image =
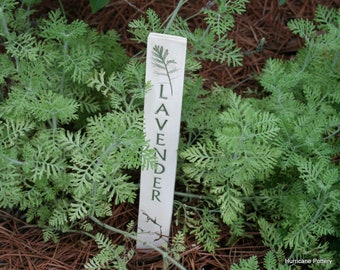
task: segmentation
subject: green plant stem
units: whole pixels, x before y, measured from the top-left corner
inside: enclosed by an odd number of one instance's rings
[[[4,30],[5,37],[8,39],[10,34],[7,24],[6,19],[4,15],[3,8],[0,8],[0,11],[1,23]]]
[[[164,34],[168,33],[168,32],[172,25],[178,13],[181,8],[187,1],[188,0],[180,0],[177,6],[170,16],[168,17],[166,21],[170,20],[168,21],[170,22],[168,22],[166,27],[164,31]]]
[[[92,165],[98,167],[96,166],[101,166],[103,162],[103,159],[113,151],[113,149],[119,145],[119,143],[115,143],[117,142],[110,144],[108,148],[105,150],[103,154],[96,159],[94,161],[91,165],[92,167]],[[96,199],[97,201],[97,183],[94,178],[92,182],[93,187],[92,190],[92,199],[93,203],[92,204],[94,210]]]
[[[199,15],[203,13],[204,10],[210,10],[215,3],[214,1],[207,1],[206,7],[205,5],[202,9],[201,7],[201,10],[185,19],[186,22]]]
[[[209,34],[211,26],[209,25],[208,25],[205,30],[200,39],[200,41],[205,39],[205,37]],[[200,49],[196,46],[195,45],[191,52],[191,55],[194,56],[198,53],[196,52]]]
[[[3,9],[3,7],[0,7],[0,13],[1,23],[4,30],[5,37],[8,41],[10,38],[10,34],[8,26]],[[17,57],[14,57],[16,65],[16,68],[19,69],[19,61]]]
[[[310,50],[308,50],[306,55],[304,63],[300,71],[299,70],[299,75],[304,73],[306,68],[307,68],[310,63],[311,62],[313,57],[311,56],[313,56]]]
[[[61,80],[60,85],[60,93],[63,94],[64,94],[65,82],[65,76],[66,74],[65,69],[65,65],[63,68]],[[63,51],[64,59],[65,61],[66,59],[68,50],[68,46],[69,42],[66,40],[64,43]]]
[[[313,217],[300,231],[306,230],[305,231],[309,230],[311,226],[315,223],[320,216],[322,212],[324,206],[329,196],[328,192],[327,194],[325,194],[320,204],[320,205],[317,210]],[[289,257],[289,259],[290,259],[294,258],[296,251],[296,249],[295,248]]]
[[[119,229],[111,226],[100,221],[100,220],[93,216],[89,216],[89,218],[97,224],[103,227],[104,228],[109,230],[120,234],[127,238],[129,238],[136,241],[139,241],[144,242],[136,236],[131,233]],[[176,260],[169,256],[169,254],[164,251],[151,243],[145,242],[144,244],[154,250],[158,252],[162,255],[163,259],[166,259],[170,261],[170,262],[181,270],[186,270],[186,268],[176,261]]]
[[[189,198],[205,199],[211,199],[211,197],[203,195],[192,194],[188,193],[174,191],[176,192],[174,194],[178,196]]]
[[[77,233],[85,235],[94,240],[96,239],[95,236],[90,233],[83,230],[68,229],[66,232],[67,233]],[[54,228],[52,227],[52,229],[56,229]]]
[[[175,191],[174,193],[177,197],[178,196],[189,198],[205,199],[212,199],[211,197],[203,195],[200,195],[188,193]],[[140,187],[140,184],[136,184],[137,187]]]
[[[52,113],[51,115],[51,119],[52,121],[51,125],[53,132],[54,135],[57,129],[57,120],[56,113]]]
[[[326,140],[333,137],[340,132],[340,125],[338,125],[337,129],[332,133],[326,137],[324,137],[324,140]]]
[[[25,164],[25,162],[16,160],[11,158],[4,155],[0,155],[0,157],[1,157],[6,160],[16,165],[20,165],[20,166]]]
[[[200,11],[192,15],[187,18],[185,18],[185,22],[187,22],[192,19],[196,17],[201,14],[202,14],[202,11]]]
[[[340,54],[340,52],[338,51],[337,51],[334,57],[332,65],[333,68],[336,68],[336,66],[339,60]]]
[[[60,8],[64,17],[66,17],[66,14],[61,0],[58,0]]]

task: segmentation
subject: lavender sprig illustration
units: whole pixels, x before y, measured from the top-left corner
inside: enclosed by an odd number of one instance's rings
[[[169,60],[166,58],[170,55],[168,49],[165,49],[165,51],[163,46],[156,45],[153,47],[152,56],[152,64],[156,67],[164,71],[164,73],[160,72],[157,72],[158,75],[162,75],[167,76],[167,77],[169,81],[171,91],[171,95],[173,95],[173,88],[171,80],[170,74],[177,72],[179,70],[176,68],[176,64],[177,64],[175,60]]]

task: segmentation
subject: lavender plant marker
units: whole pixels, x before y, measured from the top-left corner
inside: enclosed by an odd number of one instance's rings
[[[159,247],[168,242],[172,214],[176,173],[177,159],[177,153],[179,138],[185,63],[187,38],[163,34],[150,33],[148,37],[147,48],[146,71],[146,82],[150,82],[151,88],[145,93],[144,110],[144,121],[146,138],[151,147],[155,149],[156,157],[157,162],[155,168],[143,169],[141,173],[140,194],[137,237],[141,240],[137,242],[136,249],[147,249],[147,242]]]

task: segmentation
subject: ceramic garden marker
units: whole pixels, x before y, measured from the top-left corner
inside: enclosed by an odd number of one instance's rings
[[[137,249],[143,249],[147,248],[146,242],[148,242],[156,246],[161,246],[167,242],[170,232],[170,227],[172,214],[177,160],[177,151],[179,139],[180,123],[183,90],[186,49],[187,42],[186,38],[176,36],[154,33],[150,33],[148,37],[147,48],[146,71],[146,82],[150,82],[151,88],[145,93],[144,110],[144,121],[146,138],[150,145],[150,147],[155,149],[156,158],[157,162],[155,168],[145,169],[141,171],[141,179],[137,237],[142,240],[137,242]]]

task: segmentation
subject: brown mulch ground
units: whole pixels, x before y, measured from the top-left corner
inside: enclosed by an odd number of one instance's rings
[[[223,64],[205,62],[201,73],[206,80],[205,86],[210,87],[215,83],[230,87],[234,87],[237,92],[243,93],[248,89],[256,90],[259,86],[255,78],[260,72],[266,60],[271,57],[277,57],[286,59],[292,57],[302,45],[302,41],[290,33],[286,25],[288,20],[294,18],[312,18],[318,4],[339,8],[340,4],[338,0],[287,0],[285,5],[280,6],[276,0],[251,0],[247,7],[247,12],[240,16],[236,16],[236,28],[229,34],[244,52],[250,52],[256,49],[261,39],[265,37],[266,43],[262,52],[245,55],[243,67],[230,68]],[[10,213],[0,210],[0,269],[30,269],[34,270],[61,269],[82,269],[84,263],[98,251],[94,241],[80,233],[64,234],[58,243],[44,242],[39,228],[33,225],[26,224],[17,213]],[[114,0],[105,8],[96,14],[92,15],[87,0],[63,0],[65,10],[70,20],[77,18],[83,19],[91,25],[101,31],[113,28],[117,30],[121,36],[121,43],[131,55],[140,50],[141,46],[131,41],[131,37],[127,30],[127,25],[131,20],[139,17],[144,14],[147,8],[152,8],[165,19],[174,8],[179,0],[166,1],[162,0]],[[231,247],[222,247],[216,250],[216,254],[209,254],[196,244],[194,238],[189,236],[186,240],[187,249],[182,255],[181,263],[188,269],[229,269],[231,263],[236,262],[241,258],[246,258],[252,255],[258,255],[261,259],[267,250],[261,243],[260,235],[256,232],[247,232],[253,235],[252,239],[248,238],[240,239]],[[104,222],[124,230],[129,222],[137,219],[137,205],[124,204],[113,209],[114,215]],[[136,254],[129,263],[128,269],[162,269],[162,260],[156,253],[150,254]],[[189,0],[187,4],[183,7],[180,14],[184,17],[194,14],[207,4],[208,0]],[[46,14],[49,10],[58,7],[58,0],[45,0],[38,8],[39,14]],[[125,241],[121,235],[106,232],[116,244],[123,244],[132,247],[134,243]],[[194,27],[205,27],[200,17],[190,21]],[[221,238],[229,239],[228,227],[221,225],[222,232]],[[175,233],[177,228],[173,227]]]

